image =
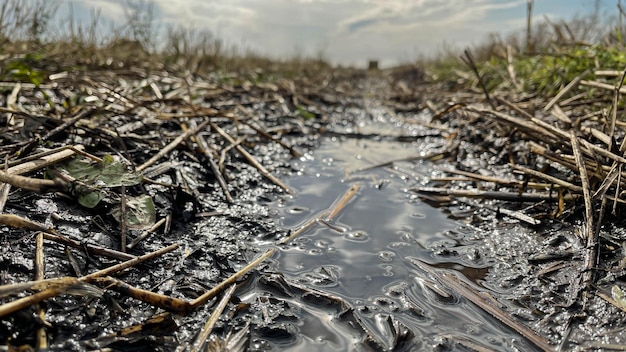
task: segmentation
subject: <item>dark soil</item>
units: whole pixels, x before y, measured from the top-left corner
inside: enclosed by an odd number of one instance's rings
[[[538,347],[522,333],[518,339],[499,339],[497,334],[516,334],[493,317],[468,304],[457,308],[483,324],[500,324],[499,329],[469,340],[478,328],[470,326],[464,334],[424,332],[436,319],[430,311],[465,300],[469,295],[452,291],[439,274],[451,271],[465,273],[461,280],[470,284],[470,291],[490,293],[508,317],[538,332],[555,350],[560,343],[567,349],[621,343],[624,317],[615,288],[623,278],[621,245],[626,237],[622,227],[602,222],[598,263],[592,283],[582,279],[589,270],[585,243],[576,232],[586,225],[581,201],[510,202],[452,197],[420,191],[422,185],[469,190],[477,188],[524,193],[530,177],[512,173],[509,162],[533,166],[575,183],[577,175],[541,155],[529,153],[527,136],[505,123],[448,107],[447,102],[482,101],[480,95],[455,93],[436,95],[442,87],[424,83],[421,70],[396,71],[393,75],[379,72],[345,72],[296,81],[264,79],[255,73],[248,76],[181,77],[166,71],[111,70],[64,72],[38,88],[7,83],[3,91],[0,137],[0,154],[8,167],[23,163],[27,157],[49,149],[78,145],[95,157],[116,156],[132,175],[138,167],[145,178],[137,185],[109,187],[103,200],[91,209],[79,204],[75,190],[81,182],[66,182],[36,192],[13,183],[1,211],[38,223],[37,231],[7,221],[0,229],[0,281],[9,291],[0,298],[3,304],[43,291],[43,287],[16,288],[16,284],[34,280],[36,241],[40,229],[81,243],[76,249],[51,241],[44,241],[44,278],[81,277],[121,262],[86,250],[90,244],[116,250],[140,236],[146,228],[116,220],[111,211],[133,197],[148,195],[154,203],[156,221],[167,218],[167,222],[126,252],[137,257],[178,243],[178,249],[110,275],[135,288],[190,302],[220,284],[268,250],[287,250],[299,244],[286,240],[298,227],[284,228],[275,205],[291,201],[288,180],[302,171],[300,162],[325,139],[391,140],[402,143],[423,139],[421,160],[433,161],[427,181],[410,179],[405,194],[417,194],[466,226],[423,248],[433,260],[431,264],[416,264],[413,272],[433,306],[414,301],[416,286],[391,285],[375,304],[356,304],[322,289],[334,280],[333,271],[318,271],[315,285],[307,285],[282,273],[275,256],[262,262],[236,280],[237,287],[210,334],[208,350],[352,349],[357,350],[526,350]],[[3,316],[0,322],[0,342],[9,350],[41,347],[61,351],[105,350],[136,351],[192,350],[199,334],[220,301],[223,291],[203,304],[186,311],[159,308],[152,298],[137,299],[103,279],[68,286],[50,298]],[[373,108],[385,109],[386,122],[407,130],[409,125],[421,125],[420,135],[398,133],[390,139],[375,131],[361,132],[366,116],[374,117]],[[206,121],[212,124],[182,141],[152,164],[144,164],[179,136]],[[451,181],[451,169],[522,183],[522,187],[458,177]],[[525,214],[543,222],[538,226],[516,220],[498,208]],[[32,182],[48,178],[53,165],[26,173]],[[265,168],[260,170],[245,155],[245,150]],[[430,121],[416,117],[430,108]],[[609,303],[600,293],[619,302]]]

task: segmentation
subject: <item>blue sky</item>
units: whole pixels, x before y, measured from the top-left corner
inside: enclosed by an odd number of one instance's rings
[[[459,48],[478,43],[490,33],[504,34],[525,28],[525,21],[527,0],[153,0],[155,19],[158,26],[177,25],[209,30],[226,42],[250,49],[269,56],[284,57],[296,54],[314,55],[322,50],[326,57],[336,63],[361,65],[370,58],[380,60],[384,64],[389,65],[414,59],[421,55],[434,55],[445,46]],[[93,9],[99,9],[102,22],[122,21],[124,17],[124,3],[134,0],[63,0],[59,9],[59,17],[66,16],[71,5],[76,19],[86,21]],[[546,16],[553,20],[570,18],[576,14],[588,13],[593,11],[595,0],[535,0],[534,17],[538,21]],[[617,0],[599,0],[605,11],[616,11]]]

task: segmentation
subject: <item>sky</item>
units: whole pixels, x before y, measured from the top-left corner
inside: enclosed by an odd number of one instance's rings
[[[370,59],[376,59],[386,66],[435,55],[445,47],[462,48],[482,42],[490,33],[505,34],[524,29],[526,21],[527,0],[151,0],[138,0],[153,4],[154,23],[161,29],[171,25],[208,30],[228,44],[252,50],[264,55],[281,58],[297,55],[317,55],[321,52],[325,58],[336,64],[363,66]],[[72,9],[75,20],[88,21],[94,10],[98,8],[101,22],[124,22],[124,5],[137,0],[63,0],[56,16],[64,17]],[[533,12],[535,22],[548,16],[551,20],[568,19],[577,14],[591,13],[597,1],[608,11],[615,9],[618,0],[535,0]]]

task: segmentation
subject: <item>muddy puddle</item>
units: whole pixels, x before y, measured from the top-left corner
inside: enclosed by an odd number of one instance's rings
[[[297,326],[298,336],[288,341],[274,340],[281,350],[329,351],[394,349],[407,350],[453,350],[482,347],[497,350],[533,350],[533,346],[481,310],[435,280],[415,263],[426,262],[434,267],[456,272],[469,282],[482,287],[486,284],[489,270],[494,264],[493,260],[483,256],[475,229],[455,219],[450,213],[427,204],[409,191],[411,187],[425,183],[433,172],[431,162],[419,160],[421,156],[444,147],[445,141],[425,136],[425,131],[383,119],[370,118],[354,128],[334,127],[342,132],[321,138],[320,147],[292,164],[297,173],[288,180],[290,186],[297,190],[297,195],[274,203],[278,217],[286,229],[295,229],[327,208],[354,184],[360,187],[356,196],[340,215],[331,221],[321,221],[286,245],[275,257],[278,269],[289,281],[338,299],[342,304],[323,305],[308,301],[293,302],[302,323]],[[286,299],[291,295],[270,290],[265,293]],[[414,135],[413,142],[398,137],[398,133]],[[362,332],[366,330],[371,338],[366,341]]]

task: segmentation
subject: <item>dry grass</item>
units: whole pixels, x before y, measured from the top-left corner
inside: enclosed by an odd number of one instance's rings
[[[320,72],[331,74],[332,68],[322,53],[314,57],[296,56],[284,59],[270,59],[244,47],[228,44],[208,30],[190,29],[178,26],[169,26],[160,34],[156,28],[152,4],[146,1],[128,2],[123,22],[111,27],[105,27],[98,11],[93,12],[88,22],[80,22],[75,18],[71,7],[60,23],[53,23],[53,19],[61,6],[67,6],[56,1],[37,0],[28,2],[25,6],[21,0],[6,0],[0,8],[0,70],[0,79],[11,80],[26,78],[31,70],[48,71],[87,69],[127,69],[135,66],[144,69],[167,69],[187,74],[207,75],[216,71],[251,75],[260,80],[271,79],[276,76],[313,78],[320,77]],[[10,74],[11,69],[6,68],[17,60],[25,72],[15,75]]]
[[[46,71],[93,69],[127,69],[131,67],[159,70],[165,68],[177,72],[207,76],[216,71],[236,73],[259,81],[274,80],[278,76],[292,78],[296,77],[313,80],[338,74],[322,53],[314,57],[295,56],[283,59],[272,59],[259,54],[250,49],[226,43],[209,31],[169,25],[161,34],[156,28],[153,4],[147,1],[127,2],[124,20],[113,26],[105,27],[98,11],[94,11],[88,22],[80,22],[74,16],[71,5],[49,0],[35,0],[24,3],[19,0],[6,0],[0,8],[0,80],[31,80],[32,71],[40,71],[44,80]],[[623,10],[618,6],[618,16],[604,15],[599,1],[594,10],[588,14],[578,16],[569,21],[552,22],[548,19],[532,24],[530,39],[525,31],[504,35],[491,35],[470,50],[481,72],[489,82],[488,89],[495,89],[509,79],[506,65],[511,57],[515,59],[515,70],[524,89],[550,94],[559,89],[577,75],[596,64],[593,60],[603,59],[602,66],[622,70],[621,64],[626,60],[618,56],[624,49]],[[419,60],[414,66],[425,68],[431,80],[447,82],[449,86],[473,84],[462,71],[468,72],[459,59],[461,51],[445,46],[435,58]],[[69,6],[67,15],[55,24],[53,19],[62,6]],[[15,74],[15,60],[22,71]]]
[[[587,70],[600,68],[622,70],[626,64],[626,58],[623,54],[626,30],[623,24],[623,19],[626,14],[618,3],[617,12],[602,8],[601,3],[597,1],[592,12],[576,16],[570,20],[551,21],[548,17],[531,25],[529,38],[528,30],[511,33],[507,35],[495,34],[490,35],[481,43],[469,49],[489,89],[493,90],[504,84],[510,84],[510,64],[523,91],[551,95],[561,89],[575,77]],[[432,59],[420,60],[417,65],[425,68],[431,80],[462,88],[475,83],[468,69],[459,58],[464,51],[457,48],[444,47],[438,55]]]

